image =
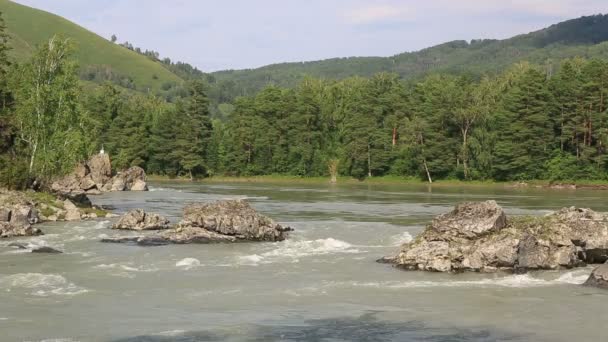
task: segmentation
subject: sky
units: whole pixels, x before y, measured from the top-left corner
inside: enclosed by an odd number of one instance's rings
[[[389,56],[408,51],[414,51],[452,40],[468,40],[482,38],[504,39],[518,34],[531,32],[561,21],[582,16],[608,12],[608,0],[285,0],[15,0],[20,3],[60,15],[104,37],[117,36],[119,42],[129,41],[135,46],[160,52],[161,56],[189,63],[204,71],[252,68],[274,63],[316,60],[335,57],[362,56]]]

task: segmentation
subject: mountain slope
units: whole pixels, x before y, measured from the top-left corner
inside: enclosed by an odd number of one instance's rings
[[[350,76],[369,76],[379,72],[394,72],[407,79],[415,78],[431,72],[471,73],[475,74],[499,72],[519,61],[528,61],[540,64],[551,64],[555,66],[563,59],[578,56],[608,58],[608,15],[595,15],[566,21],[532,33],[520,35],[506,40],[492,40],[454,41],[432,47],[415,52],[399,54],[391,57],[363,57],[343,58],[301,63],[288,63],[271,65],[256,69],[219,71],[211,74],[217,82],[232,84],[235,92],[246,95],[251,94],[269,84],[285,86],[293,86],[306,75],[338,79]]]
[[[112,73],[116,77],[130,78],[138,90],[159,90],[164,83],[178,83],[182,80],[159,63],[111,42],[63,18],[50,13],[15,3],[8,0],[0,0],[0,10],[3,14],[11,38],[12,54],[18,60],[22,60],[31,54],[37,45],[46,41],[54,34],[60,34],[74,40],[77,50],[77,56],[82,70],[101,70],[106,73]]]

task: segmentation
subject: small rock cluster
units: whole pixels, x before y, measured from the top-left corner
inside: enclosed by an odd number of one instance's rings
[[[6,238],[24,236],[33,236],[42,234],[41,230],[32,226],[39,222],[38,213],[33,203],[22,196],[15,192],[0,192],[0,238]]]
[[[51,186],[52,191],[59,195],[78,203],[83,203],[84,199],[88,195],[93,195],[111,191],[147,191],[146,176],[145,171],[141,168],[136,166],[119,173],[112,177],[112,169],[109,154],[101,153],[92,157],[88,162],[78,165],[72,173],[54,182]]]
[[[0,190],[0,238],[5,238],[23,236],[33,236],[43,234],[41,230],[32,226],[38,223],[50,221],[75,221],[87,219],[98,218],[98,213],[106,217],[107,213],[101,209],[90,206],[80,207],[76,205],[68,199],[62,200],[51,195],[31,192],[23,192]]]
[[[209,204],[192,204],[185,207],[183,221],[170,228],[167,220],[157,215],[146,214],[141,210],[132,211],[123,216],[114,226],[115,229],[147,230],[152,229],[165,229],[155,234],[132,237],[120,237],[103,239],[102,242],[131,242],[143,245],[204,243],[238,242],[243,241],[281,241],[287,238],[288,232],[293,230],[288,227],[283,227],[269,218],[258,213],[245,200],[227,200]]]
[[[588,209],[565,208],[544,217],[515,217],[510,220],[494,200],[475,203],[463,203],[456,206],[452,212],[438,216],[413,242],[403,245],[397,256],[384,258],[378,261],[392,263],[403,269],[442,272],[459,272],[463,271],[492,272],[499,270],[509,270],[517,272],[524,272],[530,270],[547,270],[578,267],[588,264],[596,264],[608,261],[608,216]]]
[[[112,227],[112,229],[129,230],[156,230],[169,229],[171,226],[169,220],[164,217],[157,214],[149,214],[140,209],[137,209],[130,211],[121,217]]]

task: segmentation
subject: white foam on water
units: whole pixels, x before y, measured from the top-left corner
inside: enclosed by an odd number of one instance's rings
[[[109,228],[111,221],[105,220],[104,221],[100,221],[95,224],[94,229],[102,229]]]
[[[515,275],[511,275],[499,278],[488,278],[479,280],[463,281],[454,281],[450,280],[440,281],[411,281],[401,282],[397,281],[377,282],[367,282],[337,283],[329,284],[329,286],[338,286],[351,285],[357,287],[366,287],[396,289],[411,288],[453,287],[497,287],[518,288],[541,287],[564,285],[572,284],[573,285],[580,285],[584,283],[589,276],[590,270],[586,269],[582,269],[565,273],[554,279],[544,279],[535,277],[531,274]]]
[[[244,265],[257,265],[261,262],[263,261],[264,257],[257,254],[252,254],[254,255],[239,256],[239,264]]]
[[[413,239],[413,236],[407,231],[400,234],[392,236],[390,239],[391,243],[391,246],[399,246],[406,243],[410,243]]]
[[[262,263],[271,263],[288,259],[292,262],[298,262],[299,258],[322,255],[341,253],[359,253],[361,252],[348,242],[332,238],[325,239],[309,240],[289,240],[278,242],[274,244],[277,248],[271,250],[260,254],[256,254],[238,257],[238,263],[242,265],[256,265]]]
[[[201,265],[200,261],[198,259],[194,258],[184,258],[176,263],[175,266],[177,267],[181,267],[186,269],[190,269]]]
[[[182,335],[187,332],[185,331],[187,330],[169,330],[171,331],[166,331],[160,332],[156,335],[165,336],[177,336]]]
[[[183,192],[182,190],[170,188],[156,187],[149,187],[148,191],[151,192]]]
[[[130,278],[134,278],[135,277],[134,273],[142,273],[155,272],[159,270],[159,269],[153,266],[135,265],[131,262],[125,263],[100,264],[92,267],[98,269],[109,270],[111,275]]]
[[[88,292],[90,290],[78,286],[70,282],[61,275],[53,274],[29,273],[22,273],[6,276],[0,279],[0,287],[9,292],[13,289],[28,289],[34,291],[30,294],[37,296],[64,295],[76,295]]]

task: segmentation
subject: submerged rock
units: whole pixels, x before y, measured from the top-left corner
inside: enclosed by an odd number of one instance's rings
[[[508,220],[502,209],[493,200],[479,203],[464,203],[457,205],[453,211],[439,216],[413,241],[403,245],[398,255],[381,259],[380,262],[390,262],[403,269],[442,272],[474,271],[481,272],[492,272],[498,270],[509,270],[523,272],[530,270],[567,268],[582,266],[589,263],[602,263],[608,261],[608,216],[593,211],[589,209],[565,208],[544,217],[518,217]]]
[[[152,235],[131,237],[106,238],[101,242],[122,243],[126,242],[146,246],[164,244],[217,243],[226,243],[248,241],[281,241],[286,239],[291,228],[282,226],[271,219],[258,213],[245,200],[229,200],[208,204],[192,204],[185,207],[183,220],[173,228]]]
[[[164,217],[157,214],[150,214],[141,209],[136,209],[130,211],[121,217],[112,227],[112,229],[139,230],[155,230],[170,229],[170,221]]]
[[[599,288],[608,289],[608,263],[600,266],[593,271],[590,276],[584,284],[586,286],[598,287]]]
[[[40,253],[55,254],[59,254],[64,253],[54,248],[46,246],[34,246],[13,242],[15,243],[11,243],[7,246],[12,247],[14,247],[19,249],[30,250],[31,253]]]

